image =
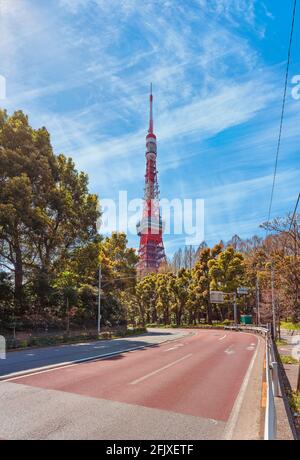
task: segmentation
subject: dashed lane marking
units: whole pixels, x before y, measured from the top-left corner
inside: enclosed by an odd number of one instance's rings
[[[166,352],[171,351],[171,350],[175,350],[179,348],[184,346],[184,344],[180,343],[178,344],[173,347],[169,348],[165,350],[162,351]]]
[[[132,382],[129,383],[132,385],[134,385],[139,383],[155,375],[160,372],[173,366],[181,362],[186,359],[190,358],[192,355],[193,354],[189,354],[173,362],[150,373],[145,375],[140,378],[135,380]]]

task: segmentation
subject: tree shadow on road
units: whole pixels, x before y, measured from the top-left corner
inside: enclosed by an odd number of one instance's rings
[[[114,340],[93,342],[81,347],[75,344],[38,349],[24,350],[7,353],[7,359],[0,361],[0,377],[6,376],[13,373],[28,371],[33,371],[42,367],[49,366],[59,366],[65,363],[70,364],[81,360],[114,359],[120,359],[125,356],[128,351],[137,349],[144,350],[148,348],[157,347],[162,343],[152,343],[146,340],[140,340],[116,339]],[[104,356],[110,353],[120,353],[119,355],[113,354],[109,356]],[[105,347],[99,349],[99,345],[105,345]],[[148,335],[157,335],[155,332]],[[165,336],[170,333],[164,333]]]

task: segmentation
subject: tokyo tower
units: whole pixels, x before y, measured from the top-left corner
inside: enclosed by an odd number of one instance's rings
[[[161,263],[165,261],[165,254],[162,235],[163,235],[163,223],[160,212],[159,199],[159,190],[157,176],[156,160],[157,156],[157,150],[156,137],[153,131],[153,104],[152,85],[151,83],[150,98],[150,113],[149,128],[146,140],[146,167],[144,197],[143,214],[141,221],[137,225],[137,233],[140,238],[139,259],[137,269],[139,276],[145,276],[147,273],[158,272]]]

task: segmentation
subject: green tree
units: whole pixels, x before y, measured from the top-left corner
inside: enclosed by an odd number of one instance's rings
[[[209,275],[211,279],[210,287],[214,290],[219,290],[229,294],[235,292],[240,285],[244,275],[245,274],[244,259],[243,255],[229,246],[214,259],[210,260],[208,264],[209,270]],[[221,309],[221,314],[224,320],[224,310]]]
[[[76,247],[80,247],[94,239],[97,233],[96,222],[99,216],[97,197],[88,193],[88,180],[86,175],[76,171],[73,161],[61,155],[57,156],[53,154],[49,134],[45,128],[35,130],[29,124],[28,119],[20,110],[9,117],[5,111],[0,111],[0,265],[14,274],[15,310],[22,314],[26,305],[24,301],[24,282],[30,282],[30,277],[41,278],[37,272],[41,271],[44,284],[48,275],[51,284],[51,274]],[[44,303],[45,299],[41,298],[40,303]]]
[[[67,331],[69,334],[70,328],[70,316],[73,316],[75,307],[77,302],[78,288],[78,277],[73,273],[69,271],[63,271],[57,276],[53,287],[58,291],[62,298],[65,309],[64,311],[67,323]]]
[[[140,310],[141,319],[143,326],[147,323],[156,323],[158,318],[156,306],[157,302],[156,281],[156,274],[149,274],[143,278],[137,283],[136,290],[136,294],[138,303]]]
[[[156,304],[157,312],[159,319],[162,320],[163,324],[166,325],[170,324],[170,307],[172,298],[169,285],[170,273],[159,273],[156,278],[156,285],[155,287],[157,296],[156,300]]]
[[[171,276],[169,282],[169,288],[171,291],[172,298],[171,305],[171,311],[175,317],[176,325],[179,326],[181,325],[184,314],[185,313],[188,300],[188,289],[190,282],[191,278],[190,271],[183,268],[178,271],[177,277],[176,275]]]
[[[211,259],[211,251],[209,248],[202,249],[198,257],[198,261],[192,271],[192,280],[189,289],[189,299],[190,321],[191,322],[195,323],[197,319],[199,320],[200,313],[203,307],[206,312],[206,318],[208,323],[211,324],[212,322],[212,311],[210,301],[210,284],[209,269],[208,264]]]
[[[2,329],[1,326],[4,322],[6,325],[10,319],[11,321],[13,314],[13,289],[10,277],[7,272],[0,272],[0,330]]]

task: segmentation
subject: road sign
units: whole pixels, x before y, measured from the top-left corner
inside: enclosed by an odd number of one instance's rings
[[[220,291],[210,291],[210,302],[213,303],[224,303],[224,292]]]
[[[2,360],[6,359],[6,340],[4,336],[0,336],[0,360]]]
[[[237,289],[237,293],[240,295],[247,295],[249,291],[249,288],[247,287],[238,287]]]

